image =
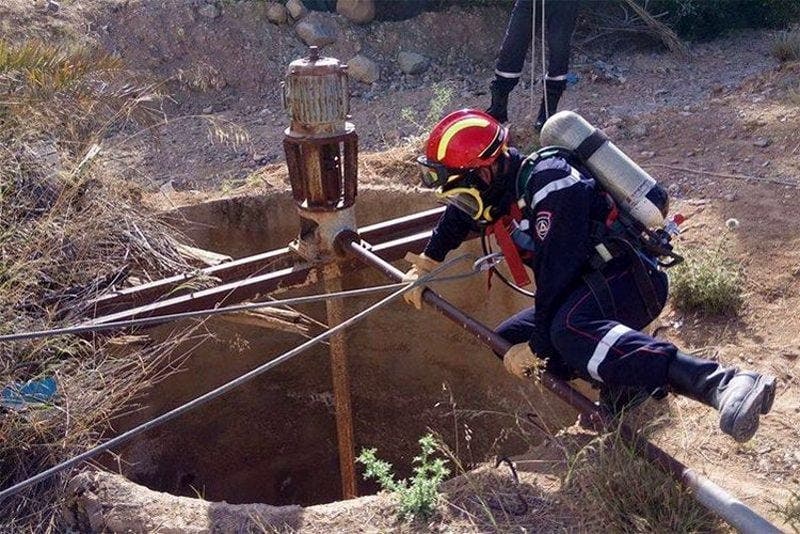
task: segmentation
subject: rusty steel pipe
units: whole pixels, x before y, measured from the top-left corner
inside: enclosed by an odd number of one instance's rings
[[[701,504],[721,517],[738,530],[745,533],[781,533],[778,529],[766,519],[719,486],[636,433],[626,425],[620,425],[621,436],[649,460],[669,474],[684,487],[691,489]],[[422,295],[423,300],[445,316],[457,323],[498,354],[503,354],[511,345],[483,324],[461,311],[435,292],[426,288]],[[610,421],[600,413],[592,401],[565,382],[544,371],[541,381],[546,388],[602,428],[610,428]],[[404,273],[368,250],[361,243],[352,241],[338,244],[343,250],[347,250],[352,256],[382,272],[395,281],[401,281]]]
[[[345,332],[341,331],[332,335],[329,340],[329,349],[331,360],[331,367],[339,457],[339,464],[343,499],[351,499],[357,497],[357,490],[355,464],[355,453],[350,381]],[[323,269],[323,275],[326,292],[333,293],[342,291],[341,272],[339,266],[335,264],[328,264]],[[328,327],[332,328],[344,322],[344,301],[336,298],[327,300],[326,307]]]

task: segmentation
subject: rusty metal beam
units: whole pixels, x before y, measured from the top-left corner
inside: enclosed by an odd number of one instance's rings
[[[619,425],[620,435],[650,461],[654,463],[685,487],[691,489],[700,503],[743,533],[781,533],[774,525],[722,488],[693,469],[687,466],[625,425]],[[436,310],[462,327],[498,354],[504,354],[511,345],[486,326],[460,310],[432,290],[426,288],[422,295],[424,301]],[[610,421],[599,412],[593,402],[565,382],[545,371],[540,382],[555,395],[602,428],[615,429]],[[382,272],[395,281],[402,281],[403,273],[367,249],[363,244],[353,241],[348,243],[339,243],[340,248],[349,252],[352,256]]]
[[[351,396],[347,349],[345,334],[343,331],[330,336],[329,345],[337,435],[342,493],[344,499],[351,499],[357,497],[357,480],[355,468],[354,437]],[[334,293],[342,290],[341,272],[338,265],[330,264],[323,268],[324,272],[323,276],[326,292]],[[332,328],[342,323],[345,316],[343,299],[329,299],[326,303],[326,307],[328,326]]]
[[[285,247],[279,249],[239,259],[219,265],[202,269],[197,272],[178,275],[136,286],[119,290],[90,301],[89,305],[95,317],[131,308],[142,307],[161,299],[171,298],[191,292],[189,288],[181,289],[181,285],[188,285],[190,281],[199,277],[218,278],[223,285],[237,281],[260,276],[268,270],[286,269],[299,259],[290,248]],[[432,228],[445,209],[440,207],[364,227],[359,233],[366,240],[380,242],[391,240],[410,232],[418,232]]]
[[[315,271],[309,264],[302,262],[292,267],[199,291],[181,295],[101,316],[87,322],[87,324],[100,324],[146,317],[151,317],[220,306],[257,298],[283,288],[296,287],[311,284],[318,281]],[[428,231],[415,234],[375,245],[371,250],[388,261],[400,260],[407,252],[421,252],[432,232]],[[361,263],[350,263],[346,267],[361,268]]]

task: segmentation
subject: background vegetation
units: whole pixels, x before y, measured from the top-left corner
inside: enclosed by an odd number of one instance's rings
[[[90,300],[132,276],[144,281],[187,268],[169,228],[139,208],[136,191],[97,172],[92,166],[108,130],[141,125],[158,113],[158,96],[153,86],[125,69],[117,59],[87,48],[62,49],[33,41],[14,45],[0,41],[0,290],[0,335],[72,325],[81,320]],[[137,393],[158,377],[159,362],[168,357],[177,340],[192,335],[187,332],[164,344],[152,343],[146,338],[64,336],[0,344],[0,488],[15,484],[93,446],[110,427],[111,418],[123,407],[130,410]],[[59,513],[68,471],[0,502],[0,532],[61,532]],[[27,385],[54,380],[55,395],[27,397],[22,393]]]
[[[653,15],[673,29],[679,36],[691,40],[703,40],[715,38],[734,30],[746,28],[784,28],[792,22],[800,20],[800,3],[796,0],[636,0],[638,4],[645,8]],[[468,6],[497,6],[510,8],[515,0],[405,0],[401,2],[393,0],[376,0],[377,19],[388,20],[411,17],[425,10],[445,9],[453,5]],[[623,0],[583,0],[583,8],[586,15],[585,23],[591,24],[594,17],[616,12],[620,19],[630,15],[629,8]],[[305,0],[305,4],[311,9],[335,11],[336,0]]]

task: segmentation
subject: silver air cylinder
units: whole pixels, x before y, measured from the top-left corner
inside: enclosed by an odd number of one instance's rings
[[[544,125],[541,132],[541,142],[543,146],[561,146],[576,152],[596,178],[604,187],[621,207],[641,223],[650,228],[663,226],[669,208],[668,197],[664,189],[648,174],[599,131],[579,115],[570,111],[562,111],[552,116]]]

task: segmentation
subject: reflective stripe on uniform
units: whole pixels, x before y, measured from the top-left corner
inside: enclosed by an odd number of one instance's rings
[[[446,154],[447,147],[452,137],[460,131],[466,128],[475,126],[482,127],[487,127],[490,123],[487,119],[479,118],[466,118],[456,122],[449,127],[443,134],[437,150],[437,160],[442,161]]]
[[[603,382],[598,373],[599,366],[605,359],[609,350],[619,339],[622,335],[633,330],[621,324],[618,324],[607,332],[597,345],[592,356],[587,364],[587,370],[592,377],[598,381]]]
[[[551,76],[548,74],[545,78],[546,81],[562,81],[567,79],[567,75]]]
[[[532,210],[537,204],[545,199],[549,194],[559,190],[567,188],[578,183],[581,178],[580,174],[576,169],[572,168],[570,175],[558,180],[549,183],[534,194],[531,205]]]
[[[516,72],[516,73],[501,71],[496,69],[495,72],[496,75],[504,78],[515,79],[520,78],[522,74],[522,72]]]

